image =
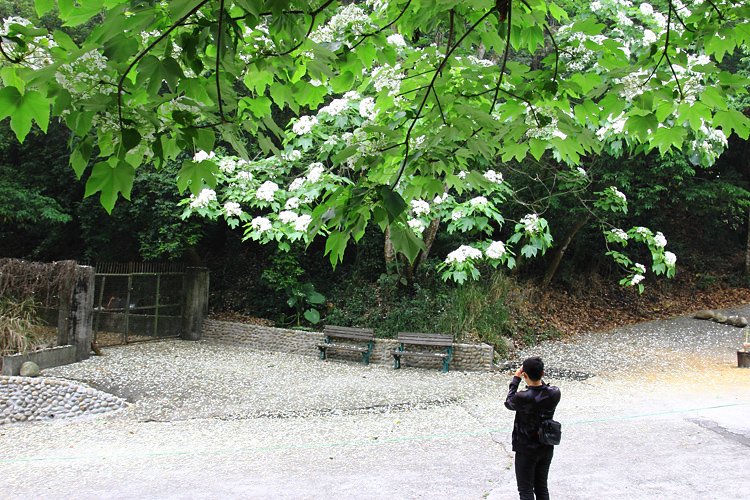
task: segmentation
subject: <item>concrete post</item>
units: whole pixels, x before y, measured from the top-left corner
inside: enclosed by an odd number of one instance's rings
[[[182,338],[186,340],[200,340],[202,336],[202,325],[208,309],[209,275],[208,268],[188,267],[185,274],[184,300],[182,326]]]
[[[90,357],[93,334],[93,312],[95,289],[95,269],[90,266],[77,266],[76,277],[69,319],[69,336],[76,347],[76,360],[81,361]]]
[[[75,277],[66,274],[66,278],[60,284],[58,292],[59,303],[58,304],[58,319],[57,323],[58,329],[57,344],[60,346],[73,344],[74,340],[70,335],[70,318],[73,295],[73,289],[75,285]],[[60,264],[70,264],[75,265],[75,262],[69,261],[64,261]],[[68,266],[62,266],[62,269],[66,269]]]

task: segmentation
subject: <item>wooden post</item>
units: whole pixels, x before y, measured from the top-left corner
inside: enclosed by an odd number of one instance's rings
[[[187,267],[185,275],[184,299],[182,323],[182,338],[186,340],[200,340],[202,336],[202,324],[207,312],[209,284],[209,273],[207,268]]]
[[[92,266],[77,266],[73,291],[73,299],[70,306],[70,312],[68,324],[68,337],[76,347],[76,360],[81,361],[90,357],[93,334],[93,310],[95,290],[95,272]]]

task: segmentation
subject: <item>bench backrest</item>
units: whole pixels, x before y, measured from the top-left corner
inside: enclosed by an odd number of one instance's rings
[[[452,335],[438,334],[431,334],[407,332],[402,332],[398,334],[398,342],[405,344],[436,346],[453,346],[453,339]]]
[[[359,328],[330,325],[326,325],[323,332],[326,336],[330,337],[343,338],[353,340],[370,341],[374,339],[374,330],[369,328]]]

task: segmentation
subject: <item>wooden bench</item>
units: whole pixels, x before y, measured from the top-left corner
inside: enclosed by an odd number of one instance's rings
[[[394,358],[394,368],[399,369],[401,366],[401,357],[410,357],[440,359],[443,361],[442,372],[448,372],[450,363],[453,356],[453,339],[452,335],[403,332],[398,335],[399,347],[391,352]],[[438,350],[432,349],[419,349],[420,346],[424,347],[439,348],[443,348]]]
[[[325,336],[324,343],[318,344],[320,352],[320,359],[326,360],[328,350],[335,350],[362,353],[362,363],[368,365],[374,346],[374,334],[373,329],[346,327],[340,326],[326,325],[323,332]]]

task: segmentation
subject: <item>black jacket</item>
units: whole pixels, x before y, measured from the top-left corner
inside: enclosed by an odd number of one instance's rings
[[[546,448],[550,446],[539,443],[538,434],[541,419],[553,418],[556,407],[560,401],[561,395],[559,388],[544,383],[539,386],[529,386],[525,391],[517,392],[521,379],[514,376],[510,384],[508,393],[505,403],[506,408],[516,412],[512,437],[512,447],[514,451],[532,452]]]

